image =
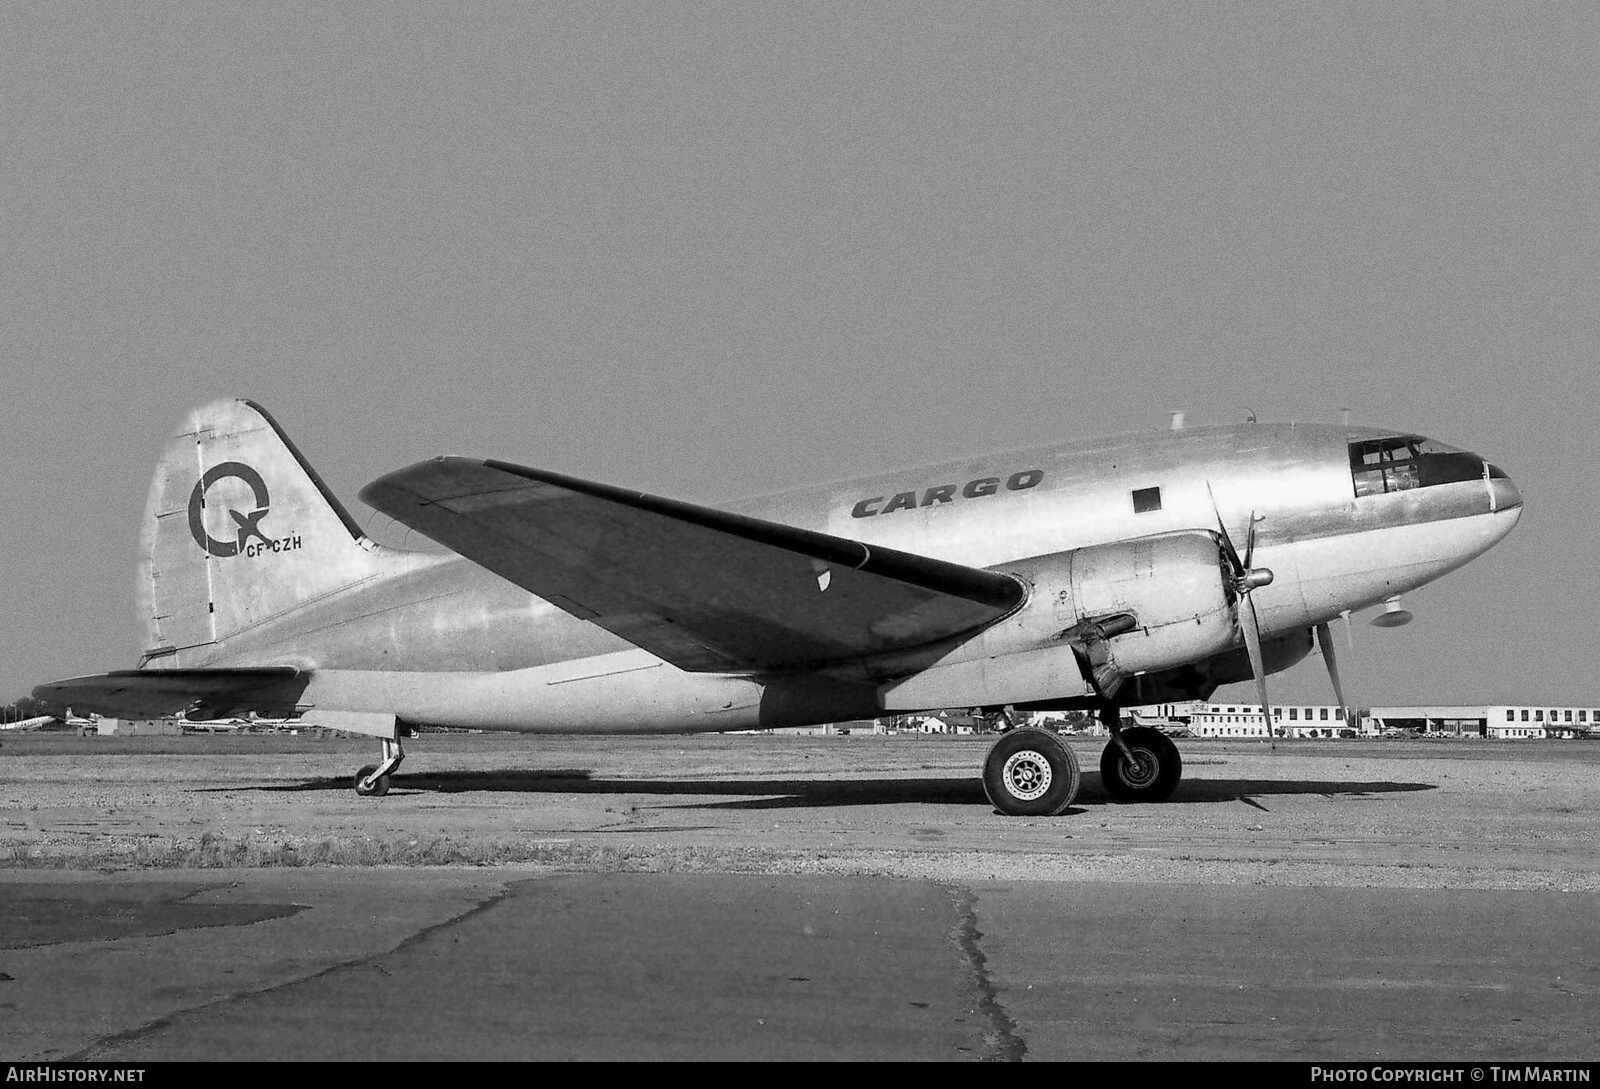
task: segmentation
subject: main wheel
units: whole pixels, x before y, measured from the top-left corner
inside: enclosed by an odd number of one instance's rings
[[[991,747],[984,764],[983,783],[988,800],[1003,814],[1020,816],[1054,816],[1066,811],[1079,788],[1080,774],[1076,757],[1064,741],[1052,731],[1029,727],[1010,730]]]
[[[1100,767],[1103,783],[1108,794],[1117,801],[1162,801],[1171,796],[1181,778],[1182,770],[1181,756],[1174,742],[1159,730],[1149,727],[1133,727],[1122,730],[1122,738],[1135,759],[1131,763],[1115,742],[1108,744],[1102,754]]]
[[[367,780],[377,769],[378,765],[367,765],[358,772],[354,782],[356,793],[361,796],[383,797],[387,792],[390,784],[390,776],[386,774],[380,777],[370,786],[365,785]]]

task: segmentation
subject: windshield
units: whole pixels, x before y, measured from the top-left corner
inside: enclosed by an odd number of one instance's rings
[[[1358,497],[1504,475],[1489,466],[1477,455],[1419,436],[1395,436],[1349,443],[1349,453],[1355,493]]]

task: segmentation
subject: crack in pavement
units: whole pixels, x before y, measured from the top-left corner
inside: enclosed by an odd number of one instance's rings
[[[985,1024],[982,1034],[986,1050],[980,1061],[1001,1062],[1022,1061],[1028,1050],[1026,1042],[1019,1033],[1017,1023],[1000,1000],[987,966],[987,958],[981,947],[982,932],[979,928],[976,910],[977,896],[969,887],[946,886],[957,920],[951,935],[969,968],[977,996],[976,1010]]]
[[[379,962],[425,940],[436,932],[465,921],[504,902],[512,894],[514,882],[510,882],[460,913],[414,931],[390,948],[332,964],[309,975],[226,996],[193,1006],[178,1009],[138,1026],[102,1037],[77,1052],[51,1061],[79,1062],[94,1061],[102,1050],[137,1041],[175,1025],[184,1017],[218,1010],[240,1001],[256,998],[311,983],[347,969],[366,967],[388,975]]]

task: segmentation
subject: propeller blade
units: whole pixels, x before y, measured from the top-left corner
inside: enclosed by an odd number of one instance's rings
[[[1316,638],[1329,674],[1336,697],[1346,717],[1346,722],[1349,722],[1350,708],[1342,689],[1331,630],[1327,621],[1316,625]]]
[[[1273,573],[1267,569],[1255,569],[1251,566],[1256,538],[1256,526],[1259,520],[1255,511],[1251,512],[1248,526],[1245,557],[1241,558],[1228,531],[1209,481],[1207,488],[1217,520],[1225,557],[1231,568],[1235,594],[1235,611],[1244,639],[1270,739],[1276,736],[1266,678],[1259,620],[1251,593],[1255,589],[1273,582]]]
[[[1227,529],[1209,482],[1207,482],[1207,488],[1216,518],[1225,552],[1225,556],[1228,561],[1235,579],[1241,576],[1247,569],[1236,548]]]
[[[1243,561],[1245,571],[1251,571],[1253,564],[1253,555],[1256,542],[1256,528],[1259,521],[1255,511],[1251,511],[1247,534],[1246,549]]]
[[[1275,728],[1273,724],[1271,707],[1268,694],[1258,619],[1253,602],[1247,597],[1238,610],[1240,626],[1243,632],[1253,674],[1257,685],[1260,701],[1270,737],[1275,737]]]

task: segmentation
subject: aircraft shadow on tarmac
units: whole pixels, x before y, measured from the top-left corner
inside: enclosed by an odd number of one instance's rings
[[[587,769],[543,769],[537,770],[401,773],[392,776],[390,793],[461,793],[479,791],[539,794],[636,794],[670,796],[739,796],[734,800],[700,803],[697,808],[755,809],[883,804],[969,804],[989,806],[977,776],[960,778],[667,780],[596,778]],[[1173,797],[1174,802],[1241,802],[1265,809],[1257,799],[1277,795],[1315,795],[1357,798],[1438,789],[1428,783],[1306,780],[1184,780]],[[266,792],[351,791],[351,777],[313,779],[302,784],[256,787]],[[1085,772],[1077,803],[1110,803],[1097,773]]]

